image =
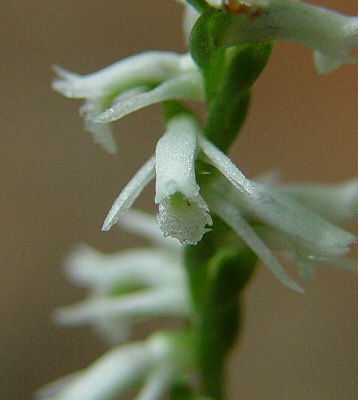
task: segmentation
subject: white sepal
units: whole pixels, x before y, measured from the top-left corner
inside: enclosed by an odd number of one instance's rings
[[[242,239],[258,256],[267,266],[278,280],[286,286],[298,292],[303,292],[303,289],[294,281],[288,275],[283,267],[267,246],[241,214],[237,205],[233,204],[227,199],[214,191],[209,191],[205,193],[205,195],[211,209],[239,235]]]
[[[295,241],[297,246],[304,252],[317,258],[332,257],[343,255],[349,251],[349,246],[355,242],[355,237],[351,234],[331,224],[299,203],[292,198],[283,194],[269,186],[256,183],[255,187],[260,196],[254,199],[243,198],[243,204],[244,208],[263,221],[267,224],[280,231],[285,233],[291,240]]]
[[[136,199],[145,187],[155,176],[155,159],[156,158],[152,157],[141,167],[125,187],[115,201],[112,206],[105,220],[103,225],[102,230],[107,231],[115,224],[118,220],[132,205]]]
[[[251,197],[255,197],[256,195],[255,190],[252,184],[229,158],[225,154],[209,141],[200,134],[198,134],[198,141],[201,149],[204,154],[208,157],[208,161],[220,171],[239,191],[245,193]]]

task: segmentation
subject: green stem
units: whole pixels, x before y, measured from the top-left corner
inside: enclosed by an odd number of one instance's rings
[[[224,387],[225,369],[227,356],[238,335],[242,325],[242,314],[241,303],[242,293],[254,270],[256,262],[256,256],[236,237],[233,244],[230,229],[220,220],[215,218],[214,229],[206,235],[198,245],[185,247],[185,263],[188,273],[195,312],[192,321],[197,340],[197,351],[198,363],[204,395],[217,400],[224,399]]]

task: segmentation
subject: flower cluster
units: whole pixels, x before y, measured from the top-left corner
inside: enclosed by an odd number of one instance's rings
[[[195,296],[189,292],[188,278],[185,274],[182,245],[197,245],[208,231],[215,229],[214,222],[216,215],[250,254],[255,253],[268,267],[277,279],[290,288],[300,292],[303,288],[287,273],[282,261],[295,263],[302,278],[310,278],[317,264],[332,265],[356,271],[358,262],[345,257],[356,238],[341,228],[344,223],[358,216],[358,179],[336,186],[300,185],[285,185],[268,178],[249,180],[224,152],[208,139],[209,135],[196,116],[178,101],[209,101],[207,78],[215,81],[210,62],[219,60],[223,63],[234,58],[235,54],[230,47],[277,39],[294,41],[314,50],[316,66],[319,72],[328,72],[354,60],[350,52],[358,46],[358,18],[346,16],[295,0],[216,0],[182,2],[185,7],[184,27],[188,41],[190,32],[201,12],[204,23],[207,48],[196,53],[204,59],[203,65],[197,66],[190,55],[156,51],[132,56],[95,73],[83,76],[55,67],[58,77],[53,83],[53,88],[68,97],[85,99],[80,111],[86,128],[104,149],[113,153],[118,149],[111,130],[111,123],[139,109],[157,103],[165,103],[168,110],[165,131],[156,146],[155,151],[119,194],[103,223],[103,231],[118,223],[127,230],[146,236],[156,246],[123,251],[117,254],[106,255],[85,246],[79,247],[67,260],[67,273],[72,282],[89,290],[87,299],[77,304],[65,307],[56,312],[56,320],[63,324],[90,324],[116,346],[90,367],[47,386],[38,393],[40,398],[58,400],[96,400],[116,398],[130,388],[140,388],[137,400],[157,400],[175,383],[200,363],[191,327],[182,331],[157,333],[145,341],[118,345],[129,338],[133,327],[138,321],[161,317],[172,317],[198,324]],[[157,218],[130,209],[142,190],[155,179],[155,202],[159,208]],[[238,297],[235,291],[230,311],[238,309]],[[226,308],[222,315],[214,314],[226,328]],[[243,93],[248,96],[250,85],[246,82]],[[223,86],[218,85],[212,93],[218,93]],[[219,64],[218,75],[226,70]],[[224,307],[229,306],[224,295]],[[221,266],[225,267],[225,253]]]
[[[159,226],[164,235],[177,239],[183,244],[197,244],[213,222],[209,211],[216,213],[233,228],[260,257],[283,283],[298,290],[298,286],[287,275],[264,241],[245,220],[244,215],[248,213],[279,232],[283,243],[283,234],[294,252],[299,265],[310,265],[315,262],[334,260],[346,253],[356,238],[336,227],[301,203],[292,195],[270,186],[249,181],[227,156],[206,139],[198,121],[186,112],[175,115],[167,121],[166,132],[157,144],[155,153],[138,171],[118,196],[104,222],[103,230],[108,230],[127,212],[143,189],[151,180],[155,179]],[[203,81],[199,70],[188,54],[181,55],[164,52],[150,52],[127,58],[98,72],[85,76],[81,76],[56,68],[60,79],[54,81],[53,88],[69,97],[85,98],[86,102],[80,111],[84,116],[86,125],[107,150],[115,151],[114,142],[109,134],[109,123],[148,105],[169,100],[204,100]],[[335,12],[293,0],[278,1],[274,0],[236,1],[206,2],[211,6],[218,8],[227,8],[234,17],[245,18],[239,23],[232,23],[223,38],[224,46],[268,39],[292,40],[312,48],[329,63],[323,68],[327,72],[333,64],[354,61],[348,55],[350,50],[357,46],[358,26],[356,17],[345,17]],[[199,174],[205,183],[200,187],[197,182],[197,166],[199,160],[214,167],[215,173],[204,171]],[[189,30],[199,14],[186,4],[186,25]],[[248,18],[250,7],[254,7],[256,12]],[[266,240],[273,235],[265,234]]]
[[[180,244],[170,239],[166,239],[160,234],[154,217],[138,211],[130,211],[121,221],[122,227],[147,237],[152,241],[154,246],[127,250],[116,254],[106,255],[85,246],[80,247],[69,256],[66,265],[66,271],[71,281],[75,284],[89,289],[88,299],[80,303],[60,309],[55,314],[57,321],[67,325],[92,324],[99,333],[115,347],[86,369],[59,380],[41,389],[38,394],[39,399],[68,400],[98,400],[115,398],[129,389],[144,384],[137,398],[143,400],[156,399],[168,390],[178,376],[192,369],[194,361],[190,333],[184,332],[179,333],[167,332],[157,333],[145,341],[126,344],[121,342],[129,340],[132,326],[136,323],[148,319],[164,317],[187,319],[191,313],[191,304],[181,259]]]

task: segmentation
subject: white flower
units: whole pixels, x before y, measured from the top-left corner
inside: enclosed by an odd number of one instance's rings
[[[159,205],[159,213],[158,217],[160,228],[165,235],[177,239],[183,244],[196,244],[201,238],[211,224],[211,218],[206,204],[199,192],[199,187],[196,181],[195,172],[195,160],[200,151],[208,157],[211,163],[221,171],[235,187],[249,195],[253,195],[253,189],[250,183],[226,155],[219,150],[203,137],[195,119],[187,114],[181,114],[169,120],[167,130],[163,137],[159,140],[156,151],[156,156],[151,158],[136,174],[123,190],[114,203],[103,225],[103,230],[109,230],[130,207],[149,181],[156,176],[156,196],[155,200]]]
[[[207,177],[201,186],[204,198],[207,202],[211,211],[219,215],[263,261],[280,281],[287,286],[298,291],[303,291],[289,276],[277,258],[273,255],[272,250],[280,250],[287,254],[297,265],[299,272],[305,277],[309,277],[315,264],[321,263],[358,271],[358,262],[344,258],[350,247],[356,240],[354,236],[347,232],[340,229],[321,217],[328,209],[337,210],[340,205],[344,204],[351,207],[346,211],[347,215],[357,214],[358,193],[356,189],[356,183],[345,186],[334,195],[332,190],[326,189],[324,197],[316,201],[303,193],[304,189],[276,188],[270,185],[256,182],[251,182],[255,190],[256,197],[249,197],[233,188],[227,180],[219,176],[215,176],[211,179]],[[320,213],[311,212],[324,204]],[[316,188],[311,191],[316,194],[319,190],[323,193],[323,188]],[[340,217],[338,210],[336,216]]]
[[[184,336],[160,333],[154,335],[146,341],[123,345],[113,349],[99,359],[89,367],[59,380],[42,388],[37,394],[36,398],[44,400],[107,400],[116,399],[130,389],[143,385],[135,399],[140,400],[156,400],[162,397],[178,376],[192,367],[193,362],[193,350],[190,339]]]
[[[298,0],[229,0],[223,1],[207,0],[208,4],[215,8],[224,8],[225,6],[240,18],[229,27],[225,27],[227,30],[220,45],[231,46],[241,43],[269,40],[293,41],[308,47],[314,50],[314,59],[317,70],[321,73],[326,73],[338,68],[343,64],[351,64],[355,62],[355,58],[349,53],[358,47],[358,17],[349,17],[322,7],[304,3]],[[190,11],[190,18],[186,16],[186,31],[190,22],[194,20],[193,13]]]
[[[264,262],[283,284],[298,291],[303,291],[300,287],[287,273],[272,251],[278,247],[290,252],[301,270],[316,263],[335,264],[347,269],[355,269],[354,262],[342,258],[349,250],[350,245],[355,242],[355,237],[335,226],[324,218],[327,213],[332,214],[331,220],[341,222],[356,212],[358,199],[356,180],[338,190],[317,188],[309,192],[315,194],[317,200],[303,193],[309,189],[295,187],[278,187],[248,180],[229,158],[203,136],[195,120],[190,115],[182,114],[169,122],[168,131],[159,142],[156,155],[133,177],[114,203],[104,223],[103,229],[108,230],[126,212],[149,181],[156,175],[156,201],[159,205],[159,221],[162,232],[184,243],[198,243],[211,222],[209,211],[217,214],[229,225]],[[195,173],[194,162],[197,157],[215,167],[216,172],[208,171]],[[341,206],[345,206],[346,211],[341,211]],[[252,226],[250,220],[255,222]]]
[[[85,246],[81,246],[69,256],[66,265],[67,274],[74,284],[90,289],[88,299],[79,303],[62,308],[56,312],[56,318],[60,323],[73,325],[90,323],[109,340],[115,343],[127,339],[132,325],[139,320],[162,316],[171,317],[187,317],[190,313],[191,307],[179,245],[159,236],[159,230],[154,217],[138,212],[131,211],[123,218],[125,226],[131,230],[135,229],[142,234],[153,236],[160,247],[130,249],[114,254],[106,255]]]
[[[148,52],[127,58],[92,74],[82,76],[65,70],[59,67],[54,67],[59,78],[53,82],[53,88],[67,97],[87,99],[80,111],[85,120],[85,129],[93,134],[94,140],[102,145],[108,152],[116,152],[116,143],[112,136],[111,129],[107,123],[118,119],[130,113],[152,104],[172,99],[203,100],[203,88],[200,73],[188,54],[183,55],[167,52]]]

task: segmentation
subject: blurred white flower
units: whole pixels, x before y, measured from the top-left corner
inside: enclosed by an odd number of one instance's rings
[[[156,317],[187,317],[190,313],[191,307],[179,244],[163,238],[159,239],[159,231],[155,217],[136,211],[129,211],[127,215],[123,218],[125,227],[131,230],[136,229],[138,233],[152,236],[160,246],[125,250],[115,254],[103,254],[95,250],[83,245],[72,253],[68,258],[66,265],[66,272],[72,282],[76,285],[90,289],[89,296],[85,301],[59,309],[55,315],[58,322],[71,325],[86,324],[91,324],[112,343],[120,342],[127,339],[132,327],[135,322]]]
[[[80,112],[85,122],[85,129],[93,134],[94,140],[102,145],[104,149],[112,153],[117,151],[116,143],[112,135],[109,123],[149,105],[172,99],[189,100],[203,100],[203,91],[201,75],[191,58],[189,54],[179,54],[168,52],[148,52],[129,57],[120,61],[97,72],[84,76],[67,71],[57,66],[54,68],[59,78],[53,81],[53,89],[68,97],[86,99],[85,103],[81,108]]]
[[[140,387],[136,400],[156,400],[162,397],[179,376],[191,369],[194,362],[193,357],[193,350],[190,338],[182,334],[173,334],[157,333],[145,341],[123,345],[112,349],[90,366],[83,370],[70,375],[44,387],[37,393],[36,398],[43,400],[109,400],[116,399],[130,389]]]

